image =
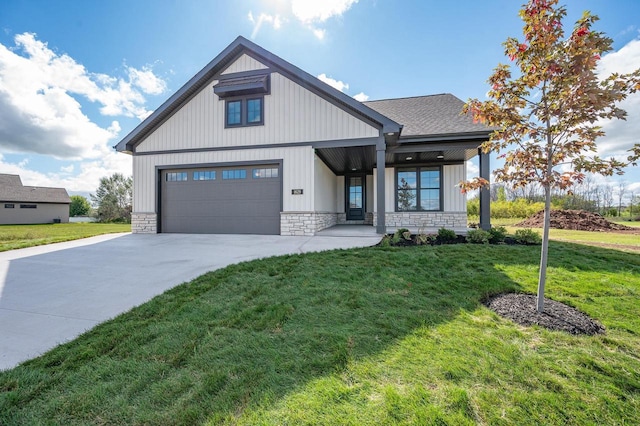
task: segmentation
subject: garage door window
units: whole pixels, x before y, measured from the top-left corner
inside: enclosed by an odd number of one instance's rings
[[[278,168],[259,168],[257,169],[253,169],[253,178],[257,179],[266,178],[278,178]]]
[[[237,169],[239,170],[224,170],[222,173],[222,179],[224,180],[239,179],[246,179],[246,170],[242,169]]]
[[[188,180],[187,176],[187,172],[170,172],[166,174],[166,181],[170,182],[181,181],[186,181]]]
[[[216,172],[213,170],[210,170],[206,171],[197,171],[193,172],[193,180],[196,181],[202,181],[215,180],[216,178]]]

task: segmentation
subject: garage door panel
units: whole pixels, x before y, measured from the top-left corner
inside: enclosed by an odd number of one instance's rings
[[[250,166],[229,168],[183,169],[162,171],[162,189],[161,216],[162,232],[191,233],[230,233],[253,234],[280,234],[280,215],[282,200],[282,187],[281,178],[253,178]],[[222,170],[233,170],[236,169],[246,169],[246,179],[222,179]],[[216,180],[193,180],[193,171],[211,171],[216,170]],[[166,173],[187,172],[187,181],[166,181]],[[279,167],[278,165],[260,166],[261,167]]]

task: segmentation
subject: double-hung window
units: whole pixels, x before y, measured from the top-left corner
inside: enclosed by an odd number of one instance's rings
[[[438,211],[442,210],[441,190],[441,167],[413,167],[411,168],[398,168],[396,172],[396,211]]]

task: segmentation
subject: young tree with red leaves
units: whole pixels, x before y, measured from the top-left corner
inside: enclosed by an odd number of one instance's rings
[[[570,190],[573,184],[582,182],[587,172],[605,175],[622,174],[625,166],[635,163],[640,157],[640,145],[634,145],[625,161],[618,159],[604,159],[597,156],[596,139],[605,135],[597,121],[611,119],[625,119],[627,113],[616,105],[640,88],[640,69],[628,74],[613,74],[604,78],[596,73],[601,55],[612,50],[612,40],[603,34],[592,29],[597,17],[585,11],[566,39],[562,21],[566,14],[566,8],[557,5],[558,0],[531,0],[520,10],[523,26],[524,41],[511,37],[504,43],[505,53],[515,65],[513,75],[510,65],[499,64],[488,81],[491,86],[487,101],[469,100],[464,109],[464,113],[471,113],[475,121],[483,122],[496,129],[488,141],[481,146],[483,152],[504,152],[498,157],[504,159],[504,166],[494,171],[496,180],[510,183],[516,188],[537,182],[544,189],[545,199],[544,227],[539,276],[537,311],[543,312],[547,264],[551,198],[551,189],[557,188]],[[461,184],[463,191],[480,188],[488,184],[485,179],[477,178]]]

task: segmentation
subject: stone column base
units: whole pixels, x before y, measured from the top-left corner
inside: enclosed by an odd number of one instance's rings
[[[149,234],[153,234],[157,233],[157,217],[156,213],[132,213],[131,218],[131,225],[132,233]]]
[[[328,212],[281,212],[281,230],[280,234],[284,236],[313,236],[317,232],[323,229],[333,226],[337,223],[337,214]]]

